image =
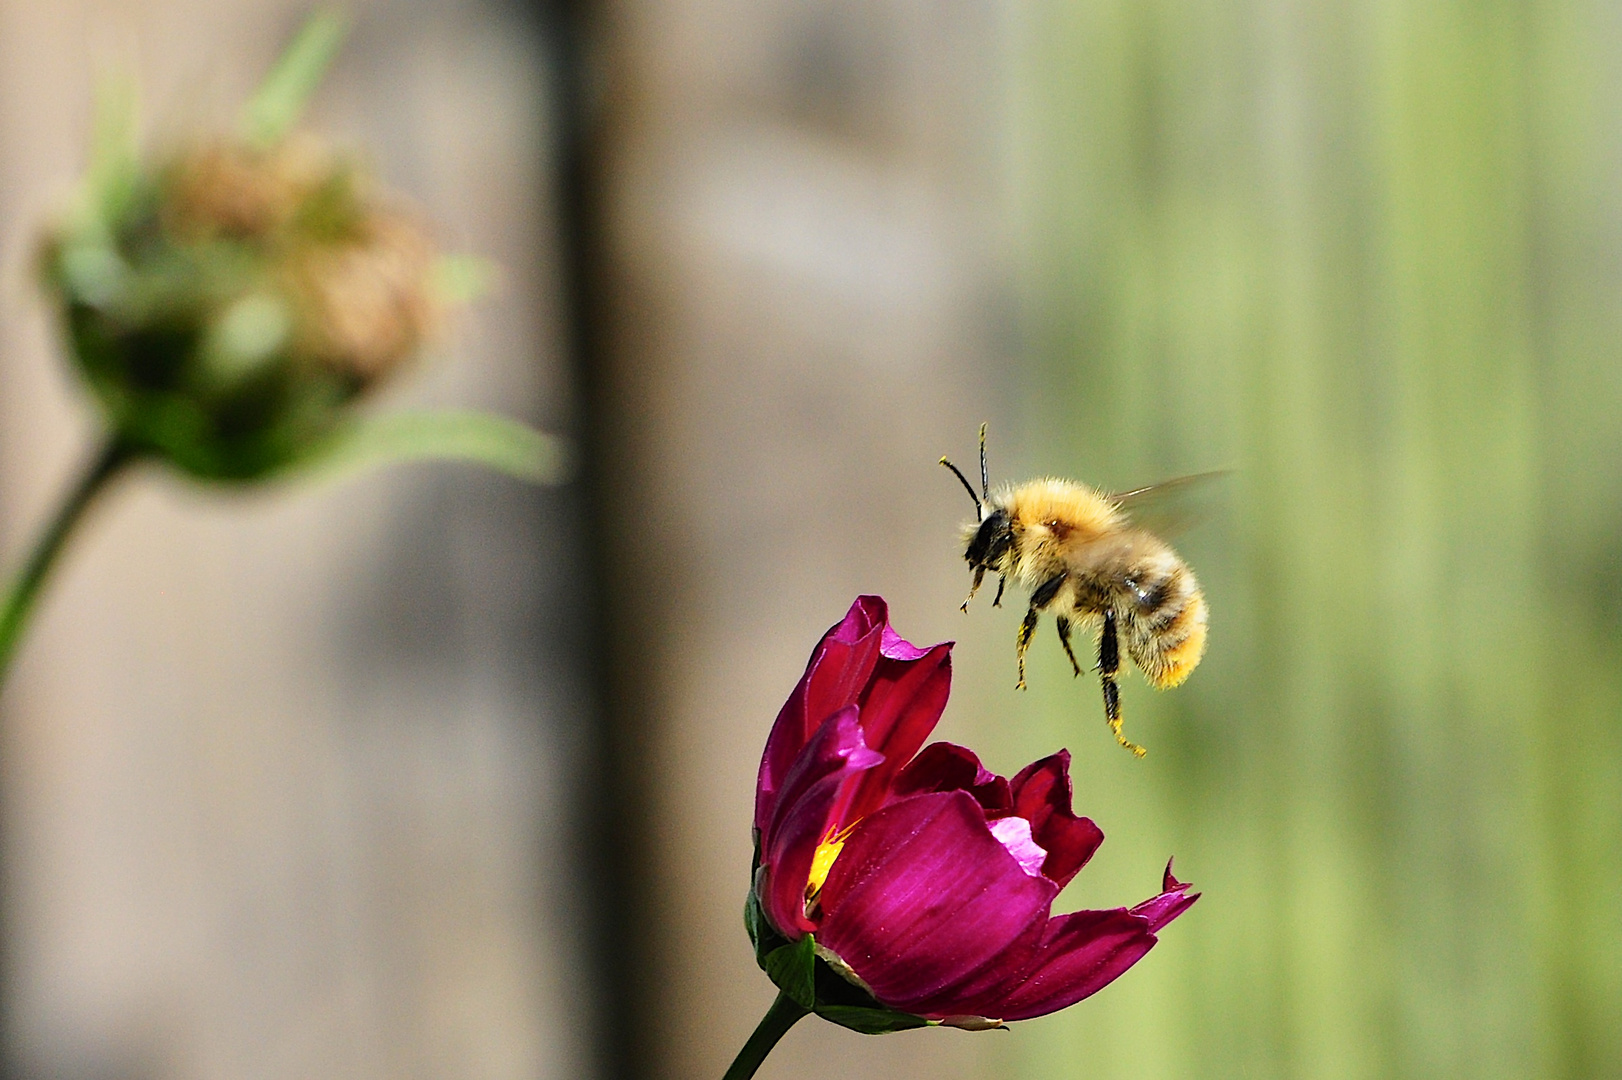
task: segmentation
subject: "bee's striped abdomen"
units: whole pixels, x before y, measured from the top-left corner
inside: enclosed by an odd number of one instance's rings
[[[1192,572],[1168,549],[1127,574],[1117,612],[1128,654],[1152,685],[1163,689],[1181,684],[1194,669],[1203,657],[1207,630],[1207,611],[1204,597]]]

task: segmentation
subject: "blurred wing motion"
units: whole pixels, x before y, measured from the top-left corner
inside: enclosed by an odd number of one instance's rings
[[[1189,475],[1119,493],[1107,493],[1105,497],[1117,504],[1135,526],[1168,540],[1204,522],[1214,515],[1221,482],[1231,476],[1233,470],[1218,470]]]

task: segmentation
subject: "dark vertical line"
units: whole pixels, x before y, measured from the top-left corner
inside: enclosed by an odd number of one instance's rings
[[[617,613],[613,505],[616,419],[605,174],[607,153],[600,44],[606,6],[594,0],[535,0],[551,51],[552,158],[556,171],[556,227],[565,336],[578,404],[576,438],[582,464],[579,481],[584,504],[583,564],[588,575],[582,660],[592,695],[592,727],[581,741],[581,773],[577,780],[575,859],[582,873],[587,940],[583,948],[592,981],[592,1071],[604,1080],[628,1080],[653,1074],[653,998],[647,985],[652,939],[646,829],[650,811],[635,749],[636,703],[646,697],[625,643],[631,629]]]

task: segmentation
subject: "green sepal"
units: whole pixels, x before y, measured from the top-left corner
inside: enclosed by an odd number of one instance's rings
[[[750,889],[747,896],[744,911],[744,922],[752,947],[757,951],[757,963],[761,962],[763,958],[759,951],[764,920],[754,890]]]
[[[787,942],[781,941],[772,942],[769,948],[762,948],[767,936],[774,933],[765,919],[754,890],[750,888],[744,908],[744,923],[752,945],[755,950],[757,963],[764,967],[764,956],[773,949]]]
[[[832,1022],[864,1034],[881,1034],[930,1026],[934,1023],[922,1017],[890,1008],[882,1004],[863,988],[851,982],[824,959],[818,957],[815,962],[815,1013]]]
[[[751,887],[747,897],[744,912],[745,928],[755,949],[757,962],[764,970],[766,966],[766,957],[778,949],[789,944],[788,939],[779,933],[765,916],[755,890]]]
[[[299,119],[310,97],[321,81],[347,34],[348,21],[336,8],[316,12],[309,17],[244,108],[239,128],[247,141],[260,148],[269,148],[282,139]]]
[[[802,1008],[813,1011],[816,1007],[816,963],[814,935],[808,934],[796,942],[779,947],[767,954],[762,963],[764,970],[781,991]]]
[[[818,1005],[814,1010],[816,1014],[831,1022],[863,1034],[877,1035],[929,1026],[935,1023],[918,1016],[880,1007],[875,1008],[843,1005]]]
[[[72,219],[72,230],[85,240],[107,244],[114,229],[137,200],[142,183],[138,142],[138,90],[134,76],[120,74],[103,77],[96,87],[89,166],[81,190],[80,202]]]

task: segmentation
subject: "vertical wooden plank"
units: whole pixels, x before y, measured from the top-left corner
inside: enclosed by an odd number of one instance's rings
[[[637,917],[624,929],[640,962],[635,1022],[645,1040],[638,1055],[646,1076],[719,1076],[774,996],[753,958],[739,916],[749,882],[750,807],[763,739],[818,637],[862,591],[886,595],[901,634],[933,643],[958,633],[964,576],[953,533],[969,506],[937,458],[969,448],[979,419],[1001,419],[997,369],[1014,348],[999,229],[996,81],[1001,26],[995,4],[847,0],[682,2],[609,4],[603,12],[604,131],[609,360],[598,374],[610,619],[623,631],[607,644],[623,731],[621,768],[640,785]],[[870,1039],[813,1019],[792,1030],[759,1075],[975,1075],[991,1044],[926,1030]]]

